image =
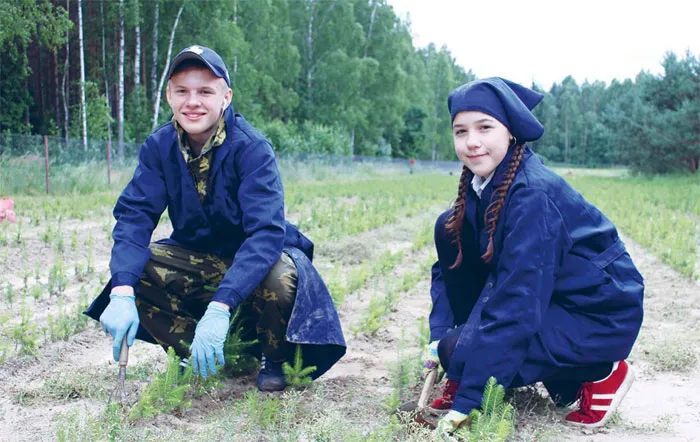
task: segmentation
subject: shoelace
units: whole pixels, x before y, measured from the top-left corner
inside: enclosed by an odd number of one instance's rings
[[[591,408],[592,402],[592,387],[591,383],[583,383],[577,394],[577,400],[579,400],[579,412],[586,415],[593,415]]]
[[[268,363],[266,357],[262,355],[261,359],[260,372],[263,373],[269,374],[273,374],[277,375],[277,374],[281,373],[281,369],[278,364],[272,363]]]

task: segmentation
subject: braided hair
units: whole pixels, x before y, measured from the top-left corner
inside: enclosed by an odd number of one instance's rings
[[[480,258],[486,263],[490,263],[493,256],[493,237],[496,230],[496,225],[503,207],[506,195],[514,179],[517,170],[521,161],[525,147],[524,143],[515,146],[513,155],[508,166],[503,183],[496,188],[491,197],[491,201],[484,216],[484,223],[487,228],[489,235],[489,241],[486,252]],[[464,218],[467,186],[473,177],[473,173],[464,165],[460,179],[457,198],[454,204],[454,209],[446,224],[446,229],[453,235],[455,243],[458,249],[458,255],[453,264],[448,268],[453,269],[461,265],[463,255],[462,251],[461,234]]]
[[[454,205],[454,209],[451,215],[448,219],[445,225],[447,231],[453,235],[455,244],[457,245],[458,253],[454,263],[448,268],[453,269],[461,266],[462,256],[461,233],[464,219],[467,188],[468,184],[473,178],[473,174],[464,164],[462,171],[458,188],[458,195]]]

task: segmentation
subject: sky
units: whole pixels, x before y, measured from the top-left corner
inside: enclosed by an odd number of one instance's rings
[[[559,83],[569,74],[578,82],[601,80],[609,84],[612,79],[634,78],[642,70],[657,74],[662,73],[661,63],[666,52],[673,51],[682,59],[688,49],[696,56],[700,58],[700,0],[605,0],[519,0],[387,0],[400,18],[410,21],[414,47],[421,48],[432,42],[438,47],[446,45],[456,62],[479,77],[500,76],[529,86],[533,82],[547,89],[555,82]]]

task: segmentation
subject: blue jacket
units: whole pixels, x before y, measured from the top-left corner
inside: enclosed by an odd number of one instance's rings
[[[483,264],[479,258],[486,250],[489,235],[484,228],[483,217],[495,187],[502,183],[511,155],[511,151],[499,166],[492,180],[479,198],[469,185],[466,199],[465,230],[462,240],[464,259],[462,266],[466,283],[458,288],[448,286],[443,277],[451,263],[438,262],[434,267],[431,291],[434,306],[430,316],[431,339],[440,339],[449,328],[466,323],[459,337],[452,361],[465,364],[453,409],[464,413],[480,406],[483,389],[489,377],[494,376],[501,385],[514,387],[534,383],[562,368],[577,367],[621,360],[628,356],[641,326],[643,315],[643,281],[611,222],[559,176],[549,169],[527,148],[507,196],[494,233],[494,254],[490,264]]]
[[[269,142],[240,115],[234,113],[230,106],[223,115],[226,120],[226,141],[215,149],[210,171],[210,190],[204,200],[200,201],[187,165],[177,145],[177,132],[171,123],[164,124],[149,137],[139,151],[139,162],[132,179],[121,194],[114,209],[114,216],[117,221],[113,233],[114,244],[110,265],[114,285],[136,285],[150,256],[149,245],[152,233],[166,207],[174,230],[169,241],[188,249],[234,258],[232,266],[225,276],[213,298],[234,308],[250,295],[281,256],[285,233],[284,206],[284,193],[273,150]]]
[[[109,287],[121,285],[136,286],[150,257],[149,245],[152,233],[166,207],[173,227],[172,236],[162,242],[234,259],[212,299],[235,308],[252,293],[279,259],[284,247],[297,265],[298,277],[297,298],[286,336],[296,343],[331,345],[333,349],[314,350],[323,361],[310,360],[304,348],[305,365],[320,365],[314,375],[319,376],[343,355],[346,347],[337,313],[327,289],[320,276],[312,266],[313,244],[284,218],[284,192],[274,153],[268,140],[230,107],[224,113],[227,132],[225,142],[214,150],[210,173],[210,190],[201,202],[177,142],[177,132],[171,123],[164,124],[148,138],[139,151],[139,162],[132,179],[118,198],[114,211],[117,222],[113,231],[114,244],[110,264],[112,279],[86,313],[97,320],[108,303]],[[153,342],[153,338],[140,327],[138,337]]]

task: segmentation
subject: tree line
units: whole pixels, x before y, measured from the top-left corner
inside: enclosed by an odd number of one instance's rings
[[[409,24],[382,0],[0,0],[0,132],[49,135],[81,140],[87,150],[87,139],[114,139],[118,155],[124,156],[123,142],[141,142],[157,126],[167,121],[170,113],[164,98],[165,74],[169,61],[181,48],[196,43],[214,48],[229,66],[235,107],[271,138],[278,151],[309,153],[356,154],[439,160],[454,159],[446,97],[453,88],[475,78],[473,72],[458,65],[446,47],[414,48]],[[661,62],[665,71],[660,76],[641,71],[634,80],[577,84],[571,76],[548,88],[532,85],[546,96],[535,112],[547,129],[544,137],[532,146],[546,160],[591,166],[619,164],[647,172],[697,171],[700,154],[700,64],[695,54],[667,54]]]

